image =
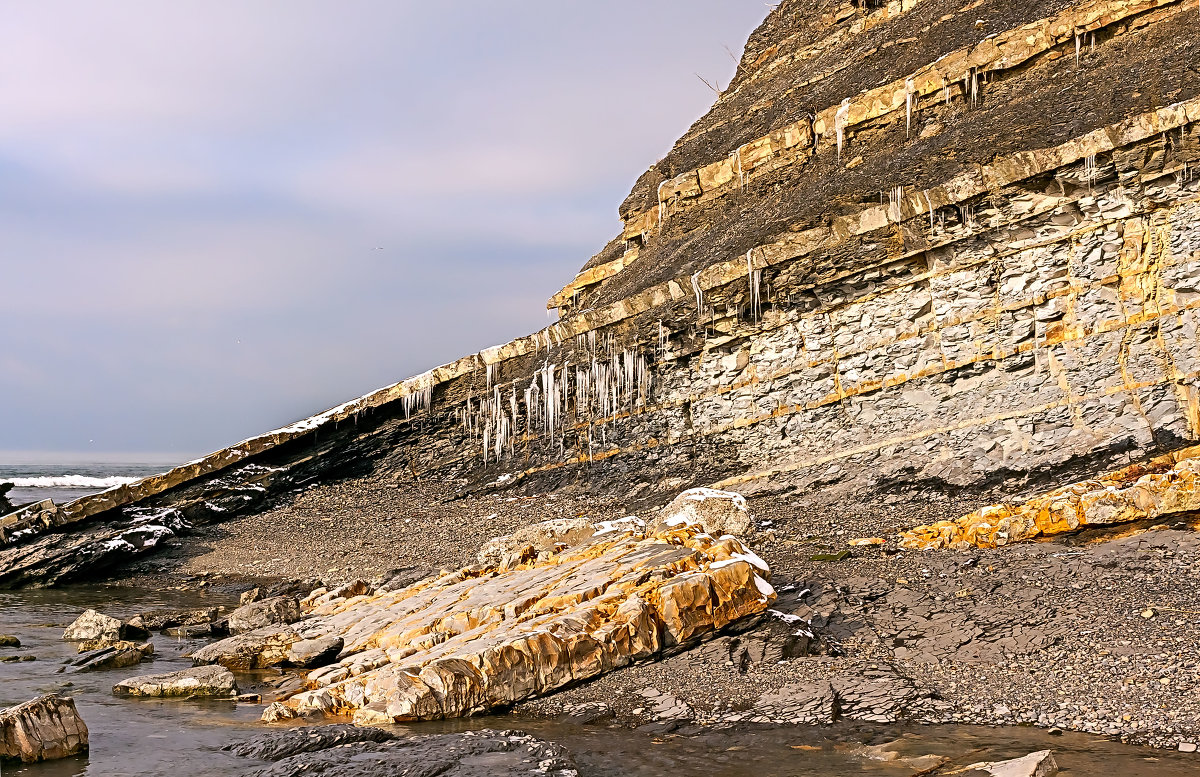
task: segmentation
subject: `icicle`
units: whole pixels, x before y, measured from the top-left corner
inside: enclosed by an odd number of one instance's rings
[[[889,219],[897,223],[902,222],[902,207],[904,196],[903,186],[894,186],[888,193],[888,215]]]
[[[739,188],[744,188],[744,173],[741,160],[741,147],[739,146],[735,151],[731,153],[730,158],[736,162],[736,167],[737,177],[739,181]]]
[[[701,271],[698,271],[691,276],[691,284],[694,291],[697,307],[697,311],[698,319],[702,319],[703,315],[704,306],[703,293],[699,284],[699,276]]]
[[[1080,65],[1081,43],[1081,34],[1077,29],[1074,33],[1075,60],[1077,65]]]
[[[943,83],[942,92],[943,99],[947,107],[951,106],[952,97],[952,93],[950,85],[947,81],[946,83]]]
[[[666,217],[666,204],[662,197],[662,188],[670,181],[664,181],[659,184],[657,192],[658,206],[658,224],[660,227]]]
[[[906,98],[905,96],[906,108],[906,138],[911,136],[911,123],[914,100],[915,89],[914,78],[908,77],[905,82]]]
[[[486,366],[486,390],[491,391],[493,383],[494,371],[494,363],[488,363]]]
[[[926,203],[930,219],[930,226],[931,234],[934,230],[934,211],[928,191],[929,190],[923,191],[923,196]]]
[[[749,306],[752,318],[755,323],[758,323],[760,312],[760,283],[761,273],[753,269],[752,255],[753,249],[749,249],[746,254],[747,274],[749,289]]]
[[[850,98],[846,97],[842,102],[835,114],[835,129],[837,149],[837,158],[840,163],[845,131],[845,127],[848,116],[850,105]]]
[[[1090,190],[1094,181],[1098,176],[1098,172],[1096,164],[1096,154],[1091,154],[1084,157],[1084,177],[1087,182]]]

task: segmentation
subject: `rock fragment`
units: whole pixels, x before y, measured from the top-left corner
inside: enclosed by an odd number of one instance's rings
[[[120,641],[111,645],[97,649],[81,652],[79,656],[68,664],[70,672],[82,672],[95,671],[136,665],[155,653],[153,647],[150,643],[138,643],[130,641]]]
[[[293,623],[300,619],[301,615],[299,603],[295,597],[288,595],[259,600],[240,607],[230,614],[228,621],[230,634],[238,635],[268,626]]]

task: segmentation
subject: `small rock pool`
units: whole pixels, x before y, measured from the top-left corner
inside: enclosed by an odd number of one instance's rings
[[[65,660],[76,655],[74,646],[60,639],[63,628],[89,607],[121,618],[152,610],[237,605],[228,593],[196,591],[138,591],[128,587],[90,586],[0,593],[0,633],[19,637],[22,648],[0,648],[0,656],[36,656],[36,661],[0,662],[0,709],[53,691],[72,696],[90,730],[91,748],[89,755],[36,765],[4,764],[3,776],[54,777],[85,775],[92,777],[217,777],[242,774],[258,764],[220,751],[222,745],[261,733],[267,728],[258,721],[263,706],[231,702],[117,698],[111,695],[111,685],[131,675],[172,671],[192,665],[182,655],[204,643],[154,635],[155,660],[137,667],[78,674],[59,673]],[[913,775],[916,769],[901,762],[881,762],[862,755],[860,746],[899,740],[893,749],[910,756],[933,754],[953,757],[960,763],[1014,758],[1041,749],[1053,749],[1063,774],[1154,777],[1192,777],[1200,766],[1194,756],[1147,750],[1077,733],[1052,736],[1041,730],[1021,728],[997,729],[964,726],[842,725],[827,728],[799,727],[711,730],[692,736],[659,736],[602,725],[583,726],[509,716],[494,716],[461,721],[403,726],[401,731],[419,734],[486,728],[520,729],[568,748],[584,776],[615,777],[697,774],[714,777],[792,777],[826,775]],[[238,678],[247,686],[264,678],[248,676]]]

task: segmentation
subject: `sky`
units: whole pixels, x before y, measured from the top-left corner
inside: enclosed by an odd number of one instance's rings
[[[546,326],[545,301],[620,229],[616,209],[635,181],[710,106],[715,96],[699,77],[726,86],[746,38],[769,11],[762,0],[607,0],[603,2],[342,0],[142,1],[6,3],[0,30],[0,449],[9,459],[31,453],[197,455],[282,425],[453,359]]]

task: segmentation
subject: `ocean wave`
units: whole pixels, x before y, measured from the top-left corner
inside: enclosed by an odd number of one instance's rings
[[[74,474],[52,476],[5,478],[0,475],[0,481],[11,482],[15,487],[24,488],[105,489],[136,482],[140,478],[115,476],[103,477],[98,477]]]

